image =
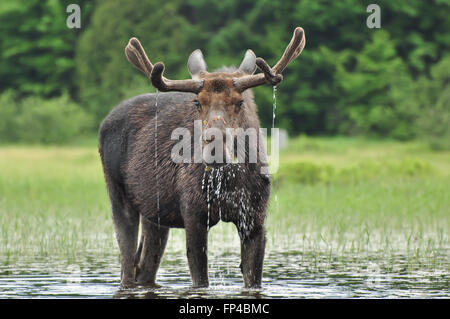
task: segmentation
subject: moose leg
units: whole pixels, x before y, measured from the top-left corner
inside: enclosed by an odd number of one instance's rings
[[[141,219],[142,227],[142,237],[141,241],[142,249],[140,253],[140,258],[137,265],[136,274],[136,279],[137,283],[152,286],[156,286],[156,275],[160,265],[167,241],[169,232],[169,228],[157,225],[143,218]]]
[[[264,226],[260,226],[252,231],[249,236],[243,236],[241,233],[241,270],[243,274],[244,282],[246,288],[257,288],[261,287],[262,276],[264,256],[266,238],[265,237],[265,230]]]
[[[193,287],[206,287],[209,285],[208,272],[207,249],[207,238],[208,232],[206,228],[206,222],[203,223],[196,218],[188,218],[185,222],[187,252],[188,261]]]
[[[123,287],[133,286],[135,283],[135,279],[134,260],[136,252],[138,235],[139,221],[139,215],[134,211],[125,207],[123,203],[123,198],[114,195],[110,187],[110,194],[112,205],[113,217],[116,235],[121,255],[121,283]]]

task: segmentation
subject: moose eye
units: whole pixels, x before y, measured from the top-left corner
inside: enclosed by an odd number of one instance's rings
[[[202,106],[201,105],[201,104],[198,100],[194,100],[193,102],[197,109],[200,110]]]
[[[244,103],[244,102],[245,101],[242,100],[238,101],[235,105],[238,110],[241,109]]]

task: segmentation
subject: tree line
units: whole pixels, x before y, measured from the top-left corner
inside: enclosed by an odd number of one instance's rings
[[[238,65],[249,47],[272,66],[280,57],[296,26],[302,26],[306,31],[307,43],[302,55],[285,70],[285,79],[277,89],[277,110],[276,125],[285,128],[292,134],[304,133],[313,135],[360,134],[404,140],[426,136],[435,141],[450,139],[450,50],[450,2],[442,0],[378,1],[381,11],[381,28],[371,29],[366,26],[368,1],[351,0],[331,1],[302,0],[298,1],[266,0],[164,0],[141,1],[39,0],[18,0],[0,4],[0,141],[28,140],[16,132],[24,129],[37,111],[48,126],[56,126],[69,112],[79,125],[74,124],[70,136],[94,131],[107,113],[122,100],[138,94],[154,91],[147,79],[129,64],[124,55],[124,48],[131,36],[139,37],[152,61],[164,61],[169,78],[185,78],[189,76],[186,66],[188,55],[198,47],[202,50],[210,70],[230,65]],[[270,127],[272,119],[272,88],[260,87],[254,90],[263,127]],[[81,29],[69,29],[66,24],[67,6],[75,2],[81,7]],[[34,138],[42,142],[52,142],[54,138]]]

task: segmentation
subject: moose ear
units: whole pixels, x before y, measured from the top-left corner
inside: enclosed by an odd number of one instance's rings
[[[207,66],[204,60],[201,50],[197,49],[198,50],[193,51],[189,57],[187,65],[192,78],[197,80],[199,73],[207,71]]]
[[[255,72],[256,68],[256,56],[253,51],[249,49],[250,50],[247,50],[243,60],[239,68],[239,70],[247,74],[252,74]]]

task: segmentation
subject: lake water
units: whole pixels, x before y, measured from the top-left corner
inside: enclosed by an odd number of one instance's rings
[[[300,245],[277,245],[268,241],[264,270],[263,288],[256,290],[244,289],[242,277],[239,269],[240,257],[238,242],[234,241],[227,246],[219,248],[219,242],[212,244],[209,254],[210,288],[192,289],[183,243],[174,242],[172,238],[172,244],[167,248],[163,263],[158,274],[158,283],[163,287],[155,289],[142,288],[120,290],[119,281],[120,268],[117,248],[107,253],[98,251],[84,252],[69,258],[29,255],[15,258],[0,255],[0,298],[248,298],[446,298],[450,297],[450,283],[448,251],[443,251],[435,257],[432,265],[423,265],[402,254],[390,254],[388,259],[383,253],[361,255],[324,253],[301,249]]]

